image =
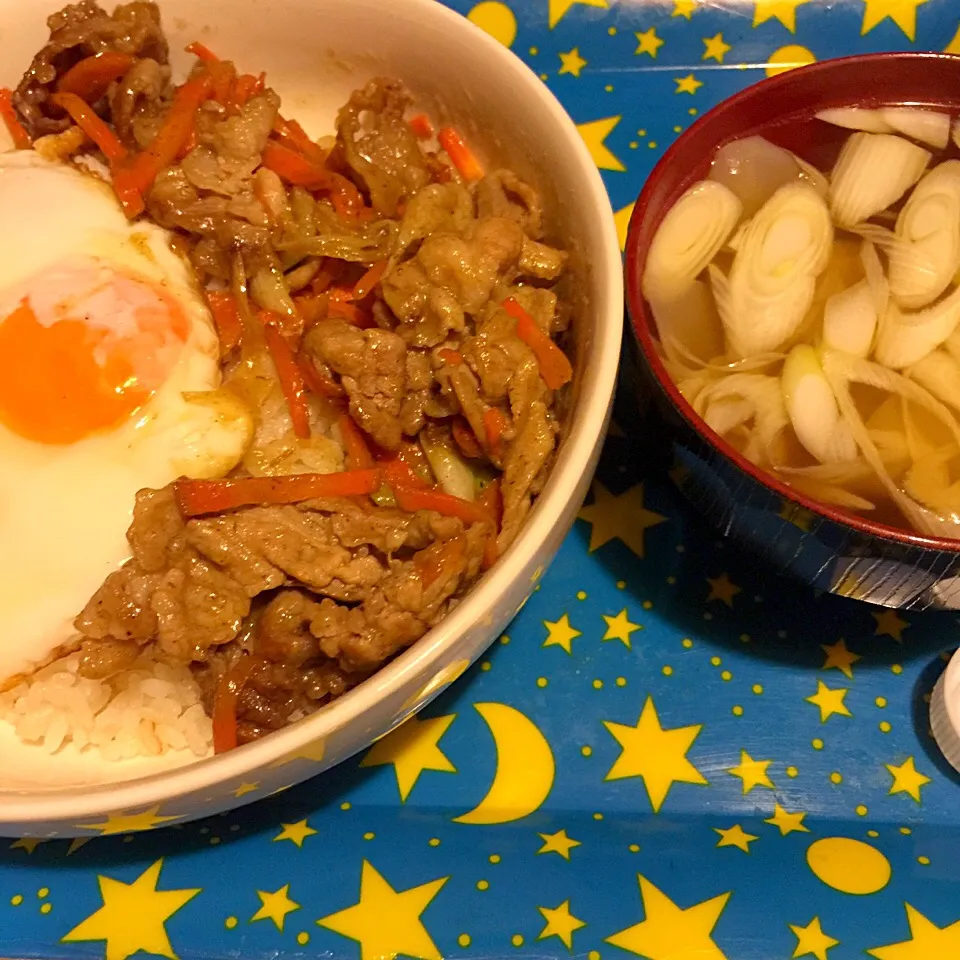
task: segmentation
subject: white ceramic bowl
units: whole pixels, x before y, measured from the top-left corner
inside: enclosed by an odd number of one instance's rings
[[[931,727],[935,739],[946,760],[960,773],[960,651],[956,651],[936,685],[931,699],[930,712]]]
[[[520,609],[575,518],[595,465],[614,389],[622,326],[621,258],[610,206],[601,178],[573,123],[551,93],[520,60],[460,16],[431,0],[290,0],[270,5],[258,0],[160,0],[175,69],[186,68],[190,59],[179,51],[197,38],[247,71],[267,70],[270,84],[283,96],[285,114],[300,119],[315,137],[330,132],[335,112],[353,89],[377,74],[400,77],[434,118],[455,124],[488,159],[512,168],[542,190],[549,236],[568,250],[577,280],[575,380],[566,431],[552,476],[516,543],[452,614],[414,646],[360,686],[300,723],[229,753],[171,770],[163,770],[152,760],[123,766],[60,763],[0,736],[0,755],[17,779],[0,787],[0,836],[80,836],[104,831],[84,824],[111,824],[143,829],[158,823],[206,816],[260,798],[316,774],[359,751],[427,703],[474,661]],[[46,37],[45,17],[61,5],[59,0],[0,0],[3,27],[3,84],[12,85]]]

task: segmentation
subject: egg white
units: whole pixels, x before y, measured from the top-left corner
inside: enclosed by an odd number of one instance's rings
[[[188,267],[170,250],[167,233],[153,224],[128,223],[109,186],[68,166],[48,162],[27,150],[0,155],[0,295],[67,257],[93,257],[122,271],[162,285],[181,305],[189,322],[189,337],[168,380],[134,416],[117,427],[64,446],[39,444],[0,427],[0,687],[50,660],[55,651],[75,638],[73,620],[106,577],[130,557],[126,536],[136,492],[145,487],[161,487],[179,476],[219,476],[240,458],[253,427],[242,406],[192,401],[185,393],[210,391],[219,386],[218,342],[211,318]]]

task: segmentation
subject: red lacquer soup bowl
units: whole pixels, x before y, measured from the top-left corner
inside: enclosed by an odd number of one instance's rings
[[[716,148],[735,139],[759,134],[828,172],[843,141],[851,133],[815,119],[816,112],[839,106],[926,105],[960,115],[960,58],[937,54],[895,53],[836,59],[797,69],[760,82],[722,102],[679,137],[654,170],[641,193],[631,218],[626,251],[626,291],[634,336],[630,343],[640,403],[657,407],[659,440],[672,462],[671,474],[683,492],[724,534],[743,543],[781,571],[798,577],[817,588],[889,607],[960,609],[960,541],[926,536],[883,524],[813,500],[748,461],[709,427],[682,396],[666,371],[656,349],[657,328],[640,288],[649,247],[662,217],[691,184],[706,177]]]

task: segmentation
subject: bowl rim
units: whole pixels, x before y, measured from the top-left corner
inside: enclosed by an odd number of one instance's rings
[[[678,413],[701,438],[764,488],[814,514],[862,534],[910,547],[960,554],[960,540],[927,535],[873,521],[809,497],[752,463],[706,423],[683,396],[670,376],[654,345],[654,322],[642,291],[642,273],[646,252],[642,249],[638,238],[655,185],[671,165],[683,166],[685,144],[720,114],[734,114],[741,104],[773,93],[796,82],[797,75],[809,76],[816,73],[830,74],[841,72],[853,63],[887,63],[895,61],[951,61],[960,64],[957,57],[937,52],[899,51],[864,54],[830,59],[807,65],[758,81],[726,98],[702,115],[674,141],[658,162],[644,184],[630,219],[625,250],[625,286],[629,324],[644,361]],[[839,96],[836,103],[848,102],[848,98]]]
[[[326,739],[354,723],[379,702],[417,676],[429,675],[472,625],[491,617],[496,601],[525,573],[533,591],[534,581],[527,573],[585,483],[584,475],[599,449],[614,395],[623,328],[623,280],[621,251],[611,204],[602,177],[574,123],[555,95],[518,56],[455,11],[433,0],[403,0],[402,9],[455,35],[457,42],[478,48],[513,81],[516,95],[535,99],[566,142],[566,162],[577,168],[586,207],[593,207],[602,244],[588,252],[595,290],[596,324],[589,338],[580,391],[571,412],[570,425],[545,488],[531,510],[518,537],[497,564],[474,585],[460,605],[416,643],[356,687],[311,716],[252,743],[222,754],[126,781],[80,786],[0,792],[0,825],[23,827],[62,824],[81,828],[81,820],[112,811],[148,809],[160,804],[162,813],[176,815],[176,799],[221,784],[235,784],[254,771],[277,766],[307,746]],[[496,633],[483,643],[462,648],[462,656],[473,662],[496,637]],[[440,691],[440,687],[409,712],[414,714]],[[249,800],[236,799],[215,809],[241,806]],[[176,817],[181,821],[205,815],[201,810]],[[293,784],[307,779],[314,771],[298,772]],[[249,802],[266,796],[250,793]],[[366,737],[355,753],[370,744]]]

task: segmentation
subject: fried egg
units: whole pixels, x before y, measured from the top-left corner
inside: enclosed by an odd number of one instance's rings
[[[0,687],[44,664],[76,636],[72,622],[106,577],[129,557],[126,532],[138,489],[165,485],[179,476],[206,477],[223,475],[239,460],[253,430],[250,416],[239,402],[215,391],[220,381],[217,338],[207,309],[188,267],[171,250],[167,233],[153,224],[127,222],[108,185],[72,167],[45,161],[29,150],[0,155]]]

